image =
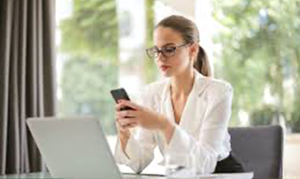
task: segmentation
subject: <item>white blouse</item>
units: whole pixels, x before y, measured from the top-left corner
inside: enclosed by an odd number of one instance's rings
[[[128,141],[126,148],[127,157],[122,150],[119,139],[118,140],[115,151],[115,157],[118,163],[128,165],[134,172],[139,173],[148,166],[153,159],[154,155],[154,148],[158,145],[159,149],[164,157],[167,152],[176,153],[184,153],[189,154],[192,152],[196,159],[197,163],[197,172],[205,174],[214,172],[217,162],[228,157],[231,150],[230,137],[227,129],[231,114],[231,107],[233,92],[232,87],[226,82],[211,78],[205,77],[195,70],[195,81],[192,89],[189,95],[182,114],[180,122],[175,129],[172,137],[168,145],[163,134],[158,131],[152,131],[137,127],[131,130],[131,136]],[[142,105],[150,108],[162,114],[175,123],[174,113],[171,101],[170,88],[170,79],[168,78],[148,85],[141,98]],[[178,162],[180,162],[181,158],[177,158]]]

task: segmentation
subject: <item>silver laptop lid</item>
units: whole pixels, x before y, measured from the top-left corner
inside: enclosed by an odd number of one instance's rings
[[[94,178],[117,179],[122,178],[108,144],[104,133],[101,128],[100,121],[93,119],[69,119],[47,118],[28,118],[27,123],[35,141],[48,168],[50,173],[53,177],[72,178]]]

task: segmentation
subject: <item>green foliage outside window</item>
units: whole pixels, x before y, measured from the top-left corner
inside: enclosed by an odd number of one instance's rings
[[[300,19],[295,17],[300,17],[300,2],[295,0],[291,1],[283,0],[262,1],[256,0],[236,0],[230,1],[214,0],[214,17],[223,27],[222,33],[214,39],[216,43],[222,44],[223,48],[215,64],[218,77],[222,77],[229,81],[233,86],[235,91],[233,105],[233,120],[238,122],[238,111],[242,109],[251,113],[257,111],[258,107],[263,106],[263,96],[266,86],[270,87],[271,94],[277,98],[278,102],[273,104],[273,108],[278,112],[283,112],[288,121],[295,120],[300,120],[300,118],[290,118],[291,114],[299,110],[294,104],[298,103],[299,99],[299,95],[300,59],[300,50],[299,46],[300,38]],[[287,91],[287,87],[284,87],[284,83],[288,81],[293,81],[294,85],[289,88],[293,88],[294,94]]]
[[[91,116],[98,117],[101,121],[107,134],[116,134],[114,122],[114,110],[115,104],[109,92],[112,89],[118,86],[118,73],[120,68],[118,43],[120,35],[119,28],[119,20],[117,16],[116,3],[114,0],[73,0],[73,14],[61,23],[62,39],[62,44],[59,50],[68,57],[63,65],[63,71],[61,80],[62,98],[59,105],[60,114],[64,116]],[[136,59],[144,63],[136,62],[143,65],[144,76],[142,78],[147,83],[153,81],[157,75],[156,67],[153,61],[149,59],[145,55],[144,59]],[[146,21],[147,25],[147,42],[147,46],[152,45],[152,32],[154,20],[154,14],[153,7],[154,1],[148,0],[146,2],[147,17]],[[134,65],[132,62],[130,65]]]
[[[109,134],[115,133],[114,122],[114,102],[109,93],[110,89],[115,88],[118,83],[118,40],[119,36],[118,27],[118,21],[116,8],[116,4],[114,0],[73,0],[73,14],[61,23],[62,39],[62,44],[60,49],[67,57],[63,67],[63,71],[61,83],[62,95],[62,99],[59,104],[60,108],[60,113],[64,116],[93,116],[99,118],[104,126],[104,130]]]

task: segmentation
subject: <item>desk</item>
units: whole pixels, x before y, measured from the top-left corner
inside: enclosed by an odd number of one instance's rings
[[[0,179],[57,179],[59,178],[50,177],[52,176],[48,173],[29,173],[25,174],[18,174],[6,175],[0,176]],[[123,179],[166,179],[166,177],[152,176],[145,176],[129,174],[125,174],[123,177]],[[60,177],[59,179],[61,179]],[[101,179],[100,177],[99,179]]]
[[[253,177],[253,173],[240,173],[236,174],[217,174],[202,176],[197,177],[196,179],[249,179]],[[0,179],[56,179],[52,177],[51,177],[49,173],[29,173],[27,174],[22,174],[8,175],[0,176]],[[167,179],[166,177],[158,176],[140,175],[125,174],[123,177],[123,179]]]

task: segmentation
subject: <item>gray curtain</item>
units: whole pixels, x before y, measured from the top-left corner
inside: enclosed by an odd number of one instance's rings
[[[42,164],[41,157],[26,125],[26,118],[30,117],[51,116],[55,116],[55,99],[56,95],[55,74],[54,34],[55,22],[55,0],[0,0],[0,174],[42,171]]]

